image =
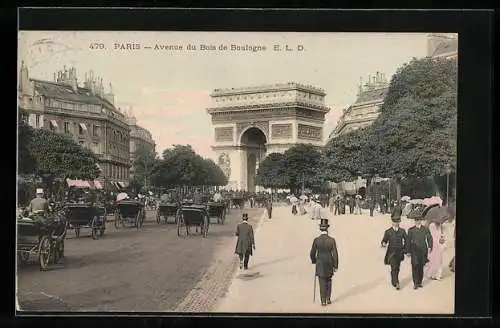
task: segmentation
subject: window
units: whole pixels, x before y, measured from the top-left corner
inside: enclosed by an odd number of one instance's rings
[[[93,136],[95,137],[99,137],[99,133],[100,127],[101,126],[95,125],[93,127]]]
[[[35,123],[37,128],[40,127],[40,115],[38,114],[36,114],[35,119],[36,120]]]
[[[69,134],[70,132],[69,122],[64,122],[64,133],[65,133]]]

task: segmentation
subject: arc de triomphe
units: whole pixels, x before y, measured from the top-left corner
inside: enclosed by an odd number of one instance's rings
[[[213,106],[207,110],[211,117],[214,139],[212,147],[215,155],[215,161],[222,168],[229,180],[227,189],[255,191],[255,177],[259,163],[267,154],[275,152],[283,152],[294,145],[301,143],[308,143],[318,146],[323,146],[323,127],[325,116],[330,110],[325,104],[325,92],[321,89],[312,86],[295,83],[240,88],[215,89],[211,95]]]

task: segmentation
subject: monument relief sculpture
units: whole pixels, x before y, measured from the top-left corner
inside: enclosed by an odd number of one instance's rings
[[[230,178],[231,170],[231,164],[229,156],[227,153],[223,152],[224,153],[221,153],[218,160],[218,164],[221,168],[224,173],[228,179]]]

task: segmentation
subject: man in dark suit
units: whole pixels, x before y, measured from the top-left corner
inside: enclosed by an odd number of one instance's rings
[[[392,286],[398,290],[400,289],[399,278],[400,264],[404,259],[404,254],[407,237],[405,230],[400,228],[398,224],[402,221],[400,216],[392,216],[392,227],[386,230],[382,239],[381,244],[382,248],[387,246],[386,256],[385,254],[384,263],[386,265],[390,265],[391,269],[391,282]]]
[[[310,252],[310,258],[312,263],[316,265],[316,269],[315,274],[318,278],[319,282],[321,305],[324,306],[331,303],[332,281],[332,277],[338,268],[338,254],[335,239],[328,235],[328,219],[321,219],[320,227],[321,235],[314,239]]]
[[[391,219],[398,218],[400,219],[402,214],[402,207],[401,207],[399,202],[397,202],[397,203],[392,210],[391,215]]]
[[[269,199],[266,199],[266,206],[268,217],[270,220],[272,217],[272,202],[271,198],[267,198]]]
[[[414,284],[414,289],[423,287],[422,283],[424,266],[428,260],[428,253],[432,250],[433,244],[433,240],[429,229],[423,225],[420,217],[415,217],[415,225],[408,230],[408,234],[405,253],[411,256],[412,272],[412,276]]]
[[[242,222],[238,225],[236,230],[237,242],[235,250],[235,254],[238,254],[240,262],[240,269],[248,269],[248,264],[250,256],[253,255],[252,249],[255,250],[255,245],[253,228],[248,222],[248,214],[243,212],[242,217]]]

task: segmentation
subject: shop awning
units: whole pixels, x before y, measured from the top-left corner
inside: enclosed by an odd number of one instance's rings
[[[103,189],[103,187],[101,183],[99,182],[101,181],[95,180],[94,181],[94,185],[96,189]]]
[[[118,186],[120,186],[120,188],[126,188],[126,184],[123,182],[117,182]]]
[[[85,124],[83,123],[79,123],[80,127],[85,131],[87,131],[87,128]]]
[[[92,182],[81,180],[73,180],[68,178],[66,181],[69,187],[84,188],[94,188],[94,183]]]
[[[50,120],[50,124],[53,126],[51,127],[58,128],[58,125],[56,120]]]

